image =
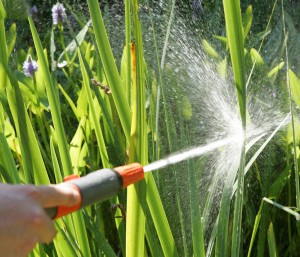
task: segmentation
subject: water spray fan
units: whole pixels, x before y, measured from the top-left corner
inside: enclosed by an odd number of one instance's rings
[[[48,216],[53,219],[56,219],[78,210],[82,208],[93,204],[97,202],[102,201],[111,197],[115,195],[122,189],[143,179],[144,177],[144,170],[142,165],[138,163],[131,164],[118,167],[111,169],[107,168],[96,171],[82,177],[75,175],[71,175],[65,178],[63,183],[66,187],[70,187],[78,191],[80,195],[81,199],[80,203],[74,206],[69,207],[65,206],[61,206],[49,208],[46,208],[45,210]]]

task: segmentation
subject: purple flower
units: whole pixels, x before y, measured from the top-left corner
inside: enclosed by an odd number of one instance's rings
[[[34,5],[30,10],[30,14],[33,15],[37,15],[38,14],[38,10],[36,5]]]
[[[23,64],[23,68],[25,76],[29,77],[34,75],[34,74],[38,69],[38,65],[36,61],[32,59],[30,55],[29,55],[27,59]]]
[[[65,9],[63,5],[64,4],[58,3],[52,7],[52,12],[53,24],[56,25],[65,21],[66,17],[66,14]]]

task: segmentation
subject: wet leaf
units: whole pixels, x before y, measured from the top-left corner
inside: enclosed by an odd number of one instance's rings
[[[182,114],[184,118],[184,119],[189,120],[191,119],[192,115],[192,109],[191,104],[187,96],[184,96],[182,100]]]
[[[82,30],[77,34],[76,38],[77,42],[76,44],[76,42],[74,38],[69,45],[66,48],[60,55],[57,62],[57,67],[62,68],[68,65],[68,63],[66,59],[66,54],[68,55],[71,61],[69,62],[72,62],[75,58],[77,55],[77,44],[78,43],[80,46],[83,41],[85,37],[89,27],[91,24],[91,20],[89,20]],[[67,52],[65,53],[65,51]]]
[[[252,7],[253,6],[249,5],[246,10],[243,16],[243,23],[244,39],[248,38],[247,37],[247,35],[248,35],[252,25],[253,15]]]
[[[264,63],[263,59],[259,53],[256,49],[252,48],[250,51],[250,52],[252,63],[256,63],[256,65],[263,65]]]
[[[210,45],[212,44],[209,44],[207,40],[204,39],[202,43],[203,48],[207,55],[212,58],[217,59],[219,59],[220,58],[218,52]]]
[[[281,70],[284,65],[284,62],[282,62],[280,63],[271,70],[271,71],[266,75],[270,78],[277,75],[280,70]]]
[[[291,90],[291,94],[292,98],[298,106],[300,109],[300,81],[296,75],[293,71],[289,69],[290,84]]]
[[[10,56],[14,48],[16,40],[17,34],[16,28],[16,24],[14,23],[13,23],[10,28],[9,31],[8,31],[6,36],[7,40],[7,48],[8,56]]]

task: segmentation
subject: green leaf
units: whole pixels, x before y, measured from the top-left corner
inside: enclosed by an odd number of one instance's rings
[[[254,225],[253,227],[251,239],[248,251],[247,257],[250,257],[251,255],[252,250],[254,242],[257,232],[257,230],[258,230],[261,217],[261,215],[263,208],[263,200],[260,205],[260,207],[255,219]]]
[[[252,7],[253,6],[249,5],[246,10],[243,16],[243,25],[244,39],[246,39],[251,28],[253,19],[253,14]]]
[[[269,256],[272,257],[276,257],[278,256],[277,251],[275,235],[273,227],[273,223],[271,222],[269,226],[269,228],[267,232],[268,241],[269,251]]]
[[[246,131],[246,121],[247,117],[246,113],[246,79],[244,45],[244,35],[242,26],[242,22],[240,4],[240,0],[223,0],[223,4],[225,16],[227,37],[229,45],[231,59],[239,105],[239,107],[242,123],[243,130]],[[237,190],[234,208],[232,238],[231,257],[238,257],[240,254],[241,237],[242,231],[241,225],[242,221],[243,196],[244,186],[245,153],[245,142],[241,150],[240,166],[238,174],[238,188]],[[222,254],[222,248],[226,250],[227,246],[219,240],[219,244],[223,244],[223,246],[218,253]],[[230,205],[230,201],[224,204]],[[224,217],[227,223],[228,217]],[[228,233],[224,229],[223,233]],[[225,215],[229,215],[228,211]],[[222,223],[219,219],[219,224]]]
[[[98,114],[100,113],[100,108],[97,112],[94,105],[94,101],[92,96],[92,92],[91,92],[88,74],[85,67],[80,51],[78,52],[79,58],[81,71],[83,78],[83,87],[87,96],[88,103],[89,109],[91,113],[91,120],[95,129],[96,136],[99,147],[101,157],[102,161],[104,167],[109,167],[111,166],[109,160],[104,140],[101,127],[100,127]]]
[[[164,210],[159,193],[157,188],[152,174],[148,174],[146,179],[147,183],[147,201],[150,211],[156,230],[165,256],[174,256],[172,257],[178,256],[176,245],[174,238],[170,229],[169,223]]]
[[[208,56],[214,59],[220,59],[220,57],[218,53],[211,45],[212,44],[209,44],[207,40],[204,39],[202,42],[202,45],[203,49]]]
[[[224,79],[226,79],[227,69],[228,64],[227,62],[227,58],[223,58],[225,59],[219,61],[217,64],[217,71],[220,76]]]
[[[182,114],[184,118],[184,119],[189,120],[191,119],[192,115],[192,107],[190,101],[187,96],[183,96],[182,101]]]
[[[240,5],[240,1],[223,0],[224,12],[225,12],[226,28],[228,42],[231,56],[231,60],[233,69],[235,82],[236,86],[239,103],[241,116],[244,128],[245,127],[246,115],[246,92],[245,69],[244,44],[244,41]]]
[[[84,137],[83,132],[85,125],[86,121],[86,117],[83,116],[82,119],[81,119],[76,132],[71,141],[70,146],[70,154],[72,163],[73,171],[74,169],[74,174],[80,175],[80,171],[85,165],[85,161],[81,159],[81,153],[83,145]]]
[[[193,252],[194,256],[195,257],[204,257],[205,255],[204,239],[202,223],[199,197],[199,193],[200,193],[197,186],[195,171],[194,166],[189,162],[188,172],[189,174],[190,199],[191,218],[192,228]]]
[[[60,106],[58,98],[57,91],[53,82],[52,77],[49,70],[48,65],[47,59],[43,51],[42,45],[33,21],[30,15],[28,18],[37,54],[39,61],[41,67],[40,68],[44,76],[47,92],[48,97],[50,105],[50,108],[55,129],[57,134],[58,139],[58,143],[60,154],[62,161],[63,171],[66,176],[72,174],[72,168],[70,156],[64,128],[61,117]]]
[[[51,158],[52,160],[56,183],[62,183],[63,181],[62,173],[61,173],[59,164],[57,156],[54,145],[53,140],[53,136],[51,136],[50,140],[50,144]],[[54,132],[55,134],[54,130],[51,130],[53,135]]]
[[[267,76],[270,78],[274,76],[275,77],[276,77],[279,71],[283,68],[284,64],[284,62],[279,63],[277,66],[276,66],[269,72],[268,72]]]
[[[77,53],[77,47],[81,45],[91,24],[91,20],[89,20],[85,26],[83,28],[76,36],[76,40],[74,39],[73,39],[63,52],[60,55],[57,61],[57,67],[62,68],[68,65],[68,63],[66,59],[66,52],[69,57],[70,61],[70,63],[72,63],[76,57]]]
[[[145,66],[143,56],[143,51],[141,27],[138,15],[138,6],[137,1],[134,1],[132,10],[134,26],[134,33],[136,41],[131,47],[132,73],[133,90],[132,113],[132,121],[130,138],[129,163],[135,162],[139,162],[142,164],[146,164],[148,160],[148,155],[147,148],[148,144],[147,137],[146,114],[145,105]],[[126,235],[126,256],[143,256],[145,251],[145,214],[143,210],[146,206],[146,189],[147,191],[145,180],[128,187],[127,192],[127,212]]]
[[[16,25],[16,23],[13,23],[10,28],[8,32],[7,33],[7,48],[8,56],[10,56],[14,48],[17,36]]]
[[[44,53],[40,39],[35,27],[34,23],[30,15],[28,18],[38,58],[40,63],[40,67],[41,71],[44,76],[50,107],[52,118],[54,125],[55,133],[57,137],[57,143],[59,150],[59,155],[61,160],[63,171],[64,176],[72,174],[72,165],[69,151],[69,147],[67,141],[65,132],[61,116],[60,103],[58,97],[58,91],[54,81],[50,73],[46,56]],[[78,240],[78,244],[85,257],[91,257],[89,246],[86,229],[85,228],[83,218],[81,212],[76,213],[72,214],[73,221],[68,222],[69,228],[71,224],[76,232],[76,239]]]
[[[2,1],[0,1],[0,19],[3,20],[6,18],[6,14],[7,15]]]
[[[286,140],[287,144],[292,144],[294,141],[295,139],[295,144],[298,145],[300,141],[300,126],[299,119],[296,117],[294,117],[294,127],[295,137],[294,139],[293,131],[293,127],[291,123],[288,125],[287,130]]]
[[[7,94],[9,101],[10,110],[11,110],[16,128],[17,133],[20,141],[20,145],[26,180],[27,183],[48,184],[50,183],[44,163],[39,147],[37,139],[30,120],[28,115],[25,109],[24,103],[21,94],[18,83],[13,74],[8,70],[8,72],[10,83],[7,88]]]
[[[1,163],[3,167],[3,169],[1,172],[5,179],[7,183],[13,183],[15,184],[20,183],[20,180],[17,168],[16,167],[13,156],[8,144],[7,139],[4,133],[3,128],[4,127],[8,127],[2,123],[6,123],[6,121],[4,121],[3,117],[1,117],[0,128],[0,155]],[[1,113],[3,114],[3,111],[2,104],[0,104]],[[14,133],[13,129],[11,133],[13,133],[14,135]]]
[[[264,63],[264,62],[261,56],[257,50],[253,48],[251,48],[250,53],[251,59],[253,64],[256,63],[256,65],[263,65]]]
[[[294,101],[298,106],[300,109],[300,81],[294,72],[290,69],[287,71],[289,72],[290,82],[291,94],[292,98]]]
[[[8,19],[17,20],[26,20],[28,15],[27,9],[28,5],[27,6],[27,1],[23,0],[3,0],[0,2],[3,2],[6,12],[7,16]],[[1,16],[5,17],[3,12],[3,14],[2,15],[2,10],[0,11],[1,15]],[[2,6],[2,3],[1,4]]]
[[[88,4],[93,25],[93,29],[95,34],[96,41],[98,49],[104,69],[105,74],[112,92],[112,96],[122,125],[127,142],[129,142],[130,137],[131,117],[131,112],[124,90],[119,73],[117,69],[115,61],[108,39],[102,16],[99,5],[97,0],[88,0]]]
[[[219,41],[224,43],[227,44],[227,37],[219,36],[215,36],[213,37],[219,40]]]

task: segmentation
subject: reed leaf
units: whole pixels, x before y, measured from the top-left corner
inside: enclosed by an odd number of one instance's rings
[[[6,182],[20,183],[20,180],[18,172],[14,163],[14,160],[6,139],[4,133],[5,124],[4,117],[4,111],[2,103],[0,103],[0,110],[1,114],[0,121],[0,147],[2,163],[6,173],[7,173]],[[6,71],[7,69],[8,56],[6,44],[6,36],[5,31],[4,20],[6,16],[6,13],[4,9],[2,1],[0,3],[0,38],[3,40],[0,40],[0,89],[1,93],[5,94],[4,88],[6,87],[7,75]]]
[[[242,22],[240,4],[240,0],[223,0],[223,4],[225,16],[227,37],[229,46],[236,88],[243,129],[244,129],[244,140],[246,137],[245,133],[246,127],[246,91],[245,68],[244,45],[244,36]],[[244,141],[241,152],[240,166],[238,174],[238,186],[235,203],[234,210],[232,240],[231,257],[237,257],[240,255],[241,236],[242,231],[241,227],[242,219],[243,197],[244,185],[245,152],[245,139]]]
[[[158,236],[165,256],[172,256],[174,257],[179,256],[176,248],[176,244],[167,218],[161,201],[161,198],[158,191],[152,174],[147,175],[147,202]]]
[[[191,219],[192,229],[193,251],[194,257],[204,257],[205,255],[204,239],[202,223],[200,207],[199,196],[199,191],[197,187],[196,181],[195,170],[192,164],[189,161],[188,169],[190,193],[189,191],[190,197]]]
[[[132,82],[131,77],[131,32],[131,16],[130,18],[131,10],[131,1],[129,0],[124,0],[125,10],[125,25],[126,37],[125,54],[126,74],[125,79],[126,77],[126,84],[125,82],[126,88],[126,92],[127,100],[130,104],[131,102],[131,93],[132,85],[131,87]]]
[[[132,121],[130,138],[129,161],[130,163],[137,161],[142,164],[146,164],[148,159],[147,152],[148,143],[147,142],[147,128],[146,123],[145,100],[144,69],[144,65],[142,45],[142,37],[140,27],[140,25],[137,14],[138,8],[136,0],[133,4],[133,10],[134,30],[136,39],[136,43],[131,45],[132,72],[131,70],[133,84]],[[128,186],[127,195],[127,206],[126,243],[126,256],[130,257],[137,256],[143,256],[145,249],[145,214],[143,210],[146,206],[146,187],[145,180],[129,187]]]
[[[62,121],[61,116],[60,105],[58,99],[57,92],[54,85],[48,66],[47,60],[44,54],[41,42],[38,35],[33,21],[30,15],[28,18],[32,35],[34,42],[37,54],[44,77],[50,106],[54,127],[56,131],[58,139],[58,144],[61,158],[62,162],[63,170],[65,176],[72,174],[72,168],[71,161],[69,153],[69,150]]]
[[[15,184],[20,183],[20,180],[17,168],[16,167],[12,153],[7,142],[7,140],[4,133],[4,121],[2,116],[0,119],[0,149],[1,167],[2,165],[3,169],[1,172],[2,177],[4,177],[4,178],[7,183],[11,183]],[[1,102],[0,104],[0,109],[1,117],[3,114],[3,108]]]
[[[250,257],[251,255],[252,250],[254,242],[256,236],[260,221],[261,217],[261,215],[263,208],[263,200],[260,205],[260,207],[258,212],[256,216],[253,228],[251,238],[249,247],[247,257]]]
[[[91,84],[89,82],[90,80],[84,64],[80,51],[78,51],[79,58],[81,71],[83,78],[83,87],[87,96],[89,107],[91,114],[92,119],[90,120],[92,121],[95,128],[95,131],[98,144],[102,161],[104,167],[110,167],[109,159],[108,156],[100,125],[99,119],[101,118],[97,115],[91,90],[89,85]]]
[[[117,69],[113,54],[108,40],[103,20],[98,1],[94,0],[88,0],[88,4],[92,21],[93,27],[94,32],[97,45],[100,55],[106,77],[112,92],[113,99],[118,112],[119,116],[127,142],[129,142],[130,134],[131,111],[125,95],[124,89],[122,85],[119,73]]]
[[[269,256],[272,257],[276,257],[278,256],[276,246],[275,233],[273,227],[273,223],[271,222],[269,226],[269,228],[267,234],[268,240],[269,252]]]
[[[299,210],[300,208],[300,190],[299,169],[299,165],[297,156],[297,152],[296,133],[295,125],[296,115],[294,108],[294,104],[293,100],[295,101],[298,106],[299,102],[299,81],[293,72],[290,69],[289,64],[288,47],[286,42],[284,46],[285,51],[286,63],[287,67],[286,76],[286,82],[288,90],[290,106],[291,119],[292,131],[293,142],[294,160],[295,178],[296,200],[296,206]],[[283,0],[281,1],[282,9],[282,16],[283,30],[283,34],[287,40],[288,36],[285,25],[286,20],[285,19],[284,4]]]
[[[229,46],[231,58],[232,65],[236,87],[240,110],[243,127],[244,129],[246,126],[246,92],[245,69],[244,44],[244,35],[243,31],[240,4],[240,0],[223,0],[223,4],[225,15],[226,26],[227,38]]]
[[[72,167],[68,144],[66,138],[66,136],[62,121],[61,114],[60,105],[58,99],[58,92],[54,85],[52,77],[49,70],[47,60],[45,55],[43,51],[42,45],[38,35],[33,21],[30,15],[28,18],[32,35],[34,42],[37,54],[44,77],[52,116],[55,132],[57,136],[57,142],[61,159],[63,170],[64,176],[72,174]],[[76,236],[79,245],[85,257],[91,256],[90,253],[89,245],[82,215],[80,212],[72,214],[73,221],[73,225],[69,219],[68,226],[74,226],[76,231]]]
[[[32,127],[31,122],[26,111],[21,93],[19,87],[18,83],[15,78],[11,71],[8,68],[7,72],[10,82],[7,87],[7,95],[10,108],[15,124],[18,137],[20,141],[20,146],[21,150],[22,160],[26,181],[28,183],[49,184],[50,182],[47,173],[35,134]]]

